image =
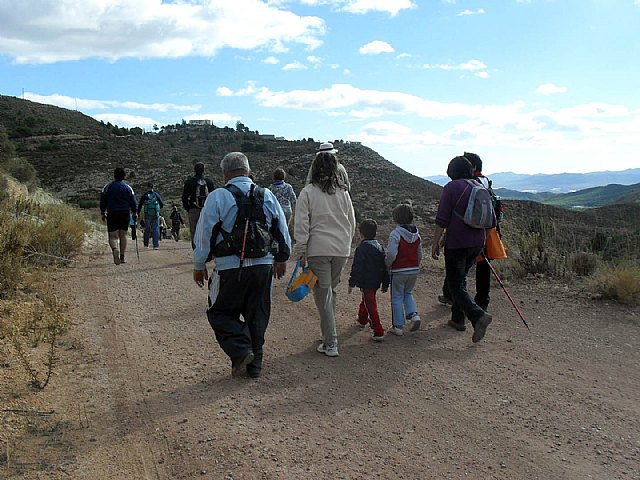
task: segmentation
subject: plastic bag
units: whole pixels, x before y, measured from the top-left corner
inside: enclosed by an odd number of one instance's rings
[[[309,267],[300,268],[300,260],[298,260],[296,266],[288,283],[286,290],[286,297],[293,302],[297,302],[303,299],[315,285],[317,281],[317,277]]]

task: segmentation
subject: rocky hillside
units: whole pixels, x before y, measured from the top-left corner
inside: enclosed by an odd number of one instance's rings
[[[297,191],[301,190],[318,143],[314,141],[286,141],[263,137],[254,133],[240,133],[231,129],[212,126],[193,127],[181,124],[162,129],[156,134],[122,134],[113,126],[103,124],[81,113],[0,95],[0,120],[17,146],[18,154],[34,165],[44,187],[65,200],[86,205],[95,204],[101,187],[111,179],[113,170],[118,165],[124,166],[128,173],[128,179],[137,193],[141,193],[149,181],[153,181],[161,193],[170,201],[178,201],[183,182],[192,172],[194,163],[201,161],[207,165],[207,172],[218,185],[223,183],[218,165],[225,153],[238,150],[247,153],[258,184],[270,185],[273,170],[280,165],[288,172],[288,180]],[[352,185],[352,194],[358,215],[389,221],[391,208],[401,201],[409,199],[414,202],[418,216],[426,222],[432,221],[441,187],[405,172],[365,146],[338,141],[334,144],[339,150],[339,158],[348,170]]]

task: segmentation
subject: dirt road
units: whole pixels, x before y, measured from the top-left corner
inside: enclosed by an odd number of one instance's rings
[[[415,295],[424,322],[421,331],[375,343],[354,324],[359,295],[347,293],[345,274],[338,294],[340,357],[332,359],[318,353],[319,319],[310,297],[295,305],[284,298],[285,279],[274,283],[274,306],[266,343],[264,373],[260,379],[230,378],[230,364],[217,345],[205,317],[206,293],[192,282],[189,242],[163,241],[159,251],[142,250],[139,264],[131,253],[127,264],[113,266],[108,252],[86,258],[81,266],[63,273],[58,284],[69,300],[74,325],[63,339],[55,378],[41,395],[44,407],[54,412],[47,424],[14,448],[14,461],[22,466],[8,471],[8,478],[87,479],[462,479],[640,479],[640,309],[592,302],[585,293],[544,283],[508,285],[532,328],[528,333],[499,287],[493,287],[491,308],[495,319],[482,343],[471,344],[471,328],[462,333],[445,327],[449,309],[436,303],[443,269],[428,260]],[[388,297],[380,296],[382,322],[389,324]]]

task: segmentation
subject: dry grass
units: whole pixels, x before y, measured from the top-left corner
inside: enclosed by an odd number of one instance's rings
[[[640,266],[629,264],[622,264],[615,266],[607,265],[598,270],[589,280],[588,283],[592,290],[604,298],[616,300],[622,303],[630,305],[636,305],[640,304]]]

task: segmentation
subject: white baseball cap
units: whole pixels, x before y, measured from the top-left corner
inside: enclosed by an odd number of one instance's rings
[[[338,153],[338,150],[334,148],[333,144],[329,142],[324,142],[326,143],[321,143],[317,151],[317,153],[324,152],[332,153],[334,154]]]

